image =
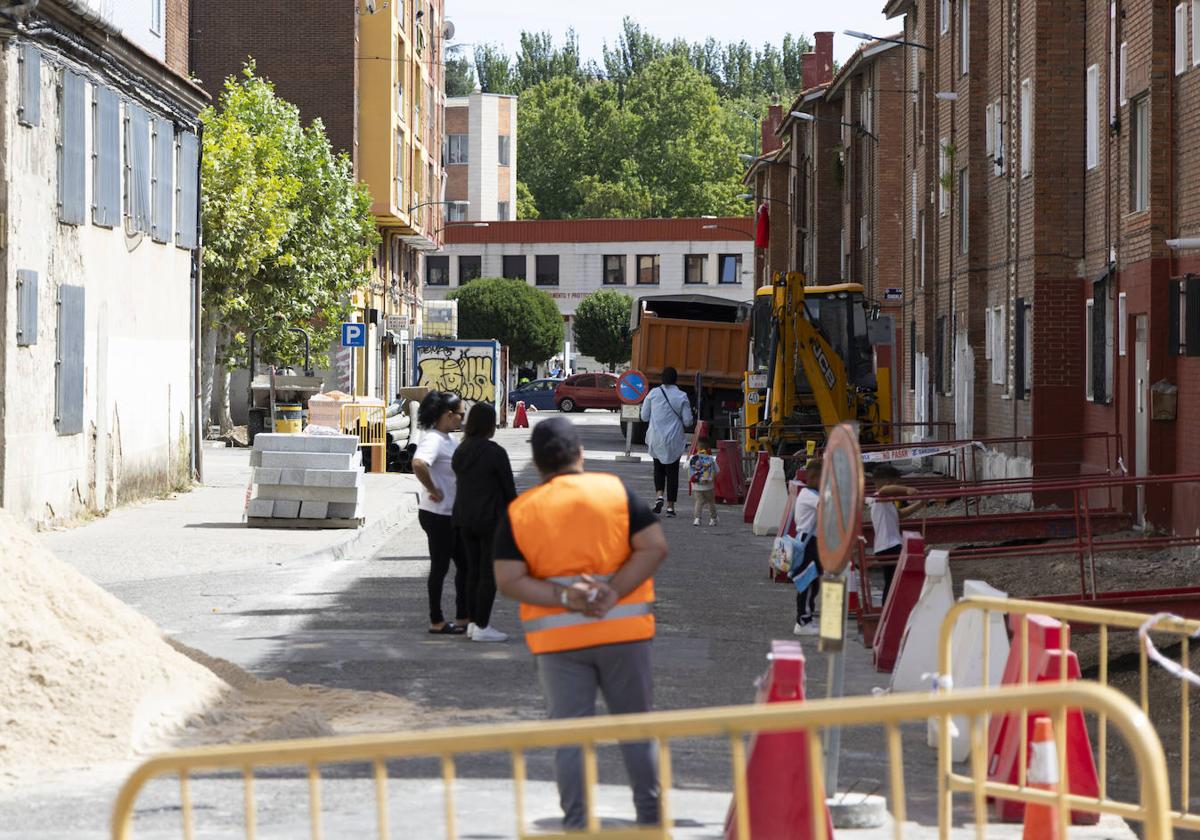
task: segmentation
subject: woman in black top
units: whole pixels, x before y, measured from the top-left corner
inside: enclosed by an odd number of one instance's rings
[[[472,621],[468,626],[468,637],[477,642],[499,642],[507,639],[507,635],[489,626],[496,590],[493,566],[493,539],[497,524],[505,514],[508,505],[516,496],[515,482],[507,452],[492,440],[496,430],[496,411],[490,404],[477,403],[470,410],[464,428],[464,439],[453,456],[452,466],[456,476],[457,490],[453,511],[453,523],[458,528],[467,559],[467,602]]]

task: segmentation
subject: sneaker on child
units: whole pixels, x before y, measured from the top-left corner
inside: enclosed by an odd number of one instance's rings
[[[488,626],[486,627],[476,627],[474,633],[471,637],[473,641],[480,642],[502,642],[508,640],[508,634]]]
[[[819,628],[815,621],[809,621],[803,623],[797,622],[794,627],[793,634],[797,636],[814,636],[819,634]]]

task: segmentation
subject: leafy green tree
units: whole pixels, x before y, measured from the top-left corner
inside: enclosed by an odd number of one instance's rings
[[[502,48],[494,44],[480,44],[474,49],[474,68],[479,86],[484,93],[505,94],[519,93],[511,61]]]
[[[520,50],[516,56],[514,71],[517,88],[522,91],[541,83],[563,76],[582,82],[587,74],[582,62],[578,36],[574,29],[568,29],[563,46],[558,48],[549,32],[532,33],[522,32],[520,38]]]
[[[617,365],[630,361],[632,336],[629,324],[632,302],[629,296],[619,291],[602,289],[592,293],[578,305],[574,318],[574,332],[580,353],[594,358],[613,371]]]
[[[517,220],[535,220],[540,218],[540,212],[529,188],[524,181],[517,180]]]
[[[637,178],[632,162],[628,162],[628,173],[618,180],[603,180],[594,175],[586,175],[578,181],[576,187],[582,199],[577,213],[580,218],[639,218],[653,215],[653,198],[648,188]]]
[[[526,90],[518,101],[519,124],[518,141],[518,159],[521,179],[527,186],[542,217],[556,219],[569,218],[575,215],[579,204],[579,196],[573,185],[581,174],[590,170],[587,160],[590,128],[581,111],[582,86],[570,78],[560,77]]]
[[[547,293],[520,280],[500,278],[477,279],[448,296],[458,302],[459,336],[464,339],[497,340],[509,349],[509,357],[512,364],[539,363],[552,357],[563,346],[564,334],[563,319],[554,301]]]
[[[202,387],[206,416],[215,418],[226,431],[232,426],[228,403],[228,380],[230,367],[245,363],[245,348],[250,331],[261,330],[259,347],[279,365],[296,362],[296,347],[287,330],[299,326],[313,333],[314,347],[328,346],[347,309],[349,292],[368,278],[368,260],[378,242],[366,188],[355,182],[348,157],[333,154],[320,121],[303,128],[296,107],[276,97],[272,84],[257,75],[252,61],[239,76],[227,79],[218,102],[200,114],[205,127],[201,176],[205,282],[202,303]]]
[[[445,81],[446,95],[450,97],[460,97],[469,95],[474,89],[476,83],[475,74],[468,57],[448,51],[445,66]]]

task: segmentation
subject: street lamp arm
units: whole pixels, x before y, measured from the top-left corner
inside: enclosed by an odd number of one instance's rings
[[[703,226],[703,230],[727,230],[738,234],[750,239],[755,239],[754,234],[740,229],[729,226],[713,224]]]
[[[407,213],[410,214],[415,210],[426,206],[439,205],[450,205],[454,203],[450,201],[428,201],[414,205],[408,208]]]
[[[851,30],[844,30],[843,34],[856,39],[867,41],[876,41],[890,43],[922,49],[932,52],[932,47],[927,45],[902,39],[886,37],[881,37],[862,32]]]
[[[757,196],[750,194],[742,194],[737,197],[742,200],[765,201],[784,204],[790,207],[790,202],[786,200],[768,197],[769,196]]]

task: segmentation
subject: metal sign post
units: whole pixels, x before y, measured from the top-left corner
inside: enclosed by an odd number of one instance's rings
[[[634,424],[640,421],[640,406],[649,392],[649,382],[644,373],[635,369],[626,370],[618,379],[617,396],[622,404],[621,419],[626,425],[626,447],[624,455],[617,455],[616,460],[624,462],[640,462],[640,456],[631,455]]]
[[[828,654],[827,696],[832,699],[843,697],[845,671],[844,650],[847,622],[847,570],[859,539],[864,491],[864,478],[856,428],[849,424],[842,424],[832,430],[824,451],[818,507],[817,532],[820,562],[824,573],[821,583],[821,619],[819,629],[819,650]],[[840,727],[830,727],[825,734],[826,793],[831,796],[837,790],[840,743]]]
[[[344,322],[341,326],[341,346],[350,349],[350,391],[352,397],[357,396],[356,367],[357,349],[366,347],[366,340],[367,332],[365,324],[354,322]]]

